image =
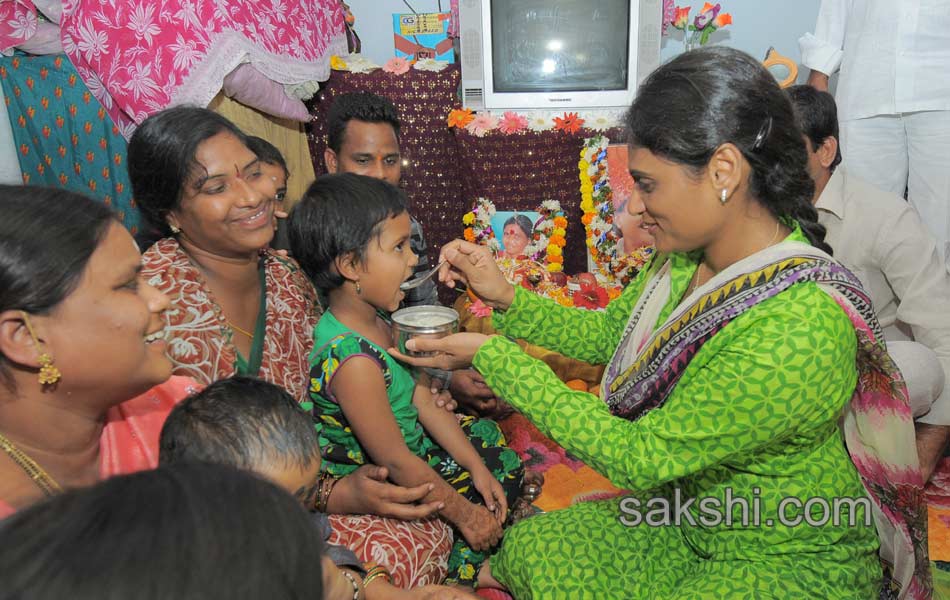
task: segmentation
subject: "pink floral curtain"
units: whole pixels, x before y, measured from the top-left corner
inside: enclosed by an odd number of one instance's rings
[[[225,76],[240,64],[249,63],[270,80],[286,86],[326,80],[329,75],[329,55],[347,53],[340,0],[162,0],[65,0],[62,27],[63,48],[95,97],[100,100],[126,137],[146,116],[177,104],[207,105],[220,90]]]
[[[37,19],[36,10],[31,0],[1,0],[0,5],[0,52],[5,53],[12,50],[12,48],[21,44],[33,37],[37,29]]]

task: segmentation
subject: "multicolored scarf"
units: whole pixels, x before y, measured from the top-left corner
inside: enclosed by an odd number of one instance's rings
[[[814,282],[837,302],[852,321],[857,338],[858,381],[851,401],[846,407],[840,423],[849,453],[874,504],[874,517],[881,543],[880,553],[890,579],[882,593],[882,598],[930,599],[932,587],[927,551],[927,513],[923,498],[924,483],[919,468],[911,410],[903,377],[886,351],[880,326],[872,309],[870,298],[856,277],[828,255],[802,242],[786,241],[731,265],[684,299],[660,327],[653,328],[671,293],[670,260],[655,270],[633,312],[619,346],[604,375],[602,396],[613,414],[633,421],[663,405],[699,349],[741,313],[799,283]]]

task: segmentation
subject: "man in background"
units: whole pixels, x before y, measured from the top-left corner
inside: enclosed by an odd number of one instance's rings
[[[829,76],[840,69],[836,95],[841,132],[840,142],[852,173],[881,189],[907,198],[915,207],[937,242],[945,260],[950,260],[950,169],[946,168],[946,157],[950,152],[950,0],[904,0],[897,2],[882,0],[822,0],[814,35],[808,33],[800,39],[803,64],[811,69],[808,83],[821,91],[828,91]]]
[[[889,352],[905,378],[916,422],[918,454],[925,479],[929,478],[941,458],[950,434],[950,277],[933,237],[923,224],[915,209],[899,196],[876,188],[840,165],[842,155],[839,149],[837,112],[834,97],[805,84],[787,89],[802,127],[809,156],[809,171],[816,184],[814,203],[819,213],[819,222],[827,228],[826,242],[833,248],[835,257],[858,277],[869,294],[885,335]]]
[[[382,179],[396,186],[400,185],[402,162],[399,145],[400,122],[394,105],[387,99],[372,93],[359,92],[339,95],[334,99],[327,116],[328,138],[323,160],[329,173],[354,173]],[[468,410],[480,414],[491,411],[498,404],[495,395],[476,371],[470,369],[453,372],[448,386],[453,398]],[[430,267],[424,233],[418,221],[410,215],[411,221],[410,248],[418,256],[418,263],[414,269],[414,276],[426,272]],[[403,306],[413,306],[439,304],[434,277],[408,292],[403,302]]]

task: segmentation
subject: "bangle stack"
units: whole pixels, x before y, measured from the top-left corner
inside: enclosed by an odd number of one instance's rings
[[[319,477],[318,490],[315,505],[316,510],[323,513],[327,512],[328,501],[334,487],[339,480],[328,473],[321,473]]]
[[[392,581],[392,577],[387,568],[381,565],[374,563],[369,563],[365,565],[367,572],[363,580],[363,585],[364,589],[373,581],[376,579],[382,579],[391,585]]]

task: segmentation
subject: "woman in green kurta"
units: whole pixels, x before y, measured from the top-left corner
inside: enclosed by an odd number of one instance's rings
[[[802,138],[788,102],[769,74],[752,58],[733,49],[715,48],[689,52],[661,67],[644,82],[628,116],[630,169],[646,211],[642,220],[655,236],[658,256],[603,314],[565,308],[510,286],[500,277],[486,249],[461,242],[449,243],[441,253],[453,266],[441,274],[444,282],[464,281],[495,310],[494,325],[502,332],[589,362],[607,363],[600,398],[568,389],[546,368],[504,337],[460,334],[439,340],[416,340],[415,349],[440,353],[411,363],[445,367],[473,364],[497,393],[523,412],[549,436],[622,487],[636,491],[629,498],[586,503],[526,520],[511,530],[479,581],[507,586],[518,598],[874,598],[882,588],[881,557],[888,563],[892,589],[903,598],[929,598],[925,531],[920,514],[921,477],[916,468],[912,424],[902,380],[881,348],[880,331],[860,284],[831,258],[810,202],[812,190]]]

